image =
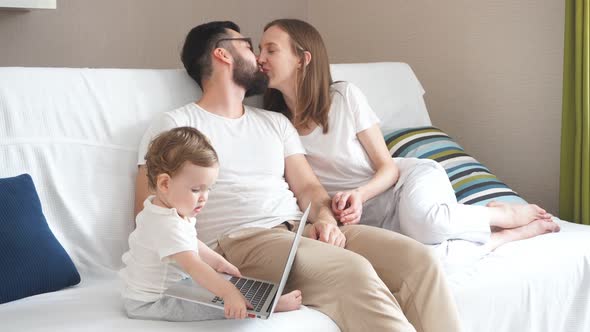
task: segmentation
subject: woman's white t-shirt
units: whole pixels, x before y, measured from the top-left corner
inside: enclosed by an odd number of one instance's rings
[[[356,134],[380,122],[378,118],[368,103],[366,98],[359,88],[348,82],[333,83],[332,89],[332,102],[328,117],[329,130],[327,134],[323,134],[320,125],[308,135],[300,136],[303,145],[307,153],[307,158],[315,173],[331,197],[339,191],[352,190],[367,183],[373,176],[375,172],[374,166],[358,138]]]

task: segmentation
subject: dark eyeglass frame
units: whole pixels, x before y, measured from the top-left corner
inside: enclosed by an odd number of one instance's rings
[[[253,50],[253,48],[252,39],[249,37],[236,37],[232,38],[222,38],[216,41],[215,48],[218,48],[220,43],[224,41],[244,41],[248,43],[249,45],[250,50],[254,51]]]

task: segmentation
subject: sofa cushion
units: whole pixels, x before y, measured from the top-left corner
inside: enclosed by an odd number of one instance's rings
[[[80,283],[80,277],[77,270],[69,256],[54,236],[47,223],[43,214],[41,204],[32,179],[30,175],[24,174],[16,177],[0,179],[0,272],[0,303],[3,303],[38,294],[55,291]]]
[[[445,170],[453,186],[458,202],[463,204],[484,205],[491,201],[498,201],[512,203],[527,203],[519,195],[496,177],[489,169],[465,152],[463,148],[444,132],[437,128],[429,126],[401,129],[384,136],[392,157],[404,157],[427,158],[439,162]]]

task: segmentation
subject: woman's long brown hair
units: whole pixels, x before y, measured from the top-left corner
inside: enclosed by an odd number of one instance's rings
[[[321,126],[324,134],[328,132],[328,115],[331,104],[330,85],[333,83],[330,70],[329,61],[326,48],[319,32],[311,24],[295,19],[277,19],[265,25],[264,31],[274,26],[278,27],[289,35],[293,52],[304,62],[304,52],[308,51],[312,55],[311,60],[307,66],[302,65],[301,69],[297,71],[297,81],[295,94],[296,100],[296,109],[289,112],[282,94],[279,90],[269,88],[264,95],[264,107],[269,110],[279,112],[288,117],[296,128],[308,128],[314,123]]]

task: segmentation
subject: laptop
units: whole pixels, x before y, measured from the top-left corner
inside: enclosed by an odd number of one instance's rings
[[[283,291],[289,275],[304,228],[310,211],[311,202],[307,208],[302,217],[288,256],[282,276],[278,285],[269,281],[246,277],[244,276],[240,278],[225,274],[220,274],[221,276],[235,285],[252,305],[254,309],[248,309],[246,317],[267,319],[271,316]],[[224,310],[224,304],[222,299],[216,296],[205,288],[195,283],[189,278],[180,281],[174,284],[165,291],[164,295],[188,301],[194,302]]]

